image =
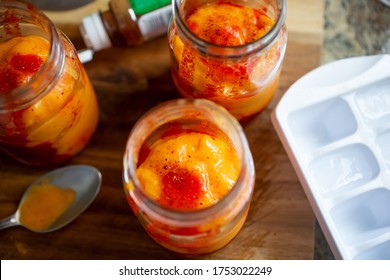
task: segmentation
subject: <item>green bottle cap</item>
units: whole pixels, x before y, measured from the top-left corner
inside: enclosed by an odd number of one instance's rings
[[[136,15],[140,15],[145,14],[158,9],[169,4],[171,4],[171,0],[129,0],[130,3]]]

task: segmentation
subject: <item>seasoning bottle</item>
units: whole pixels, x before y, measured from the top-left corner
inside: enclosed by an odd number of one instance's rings
[[[255,177],[253,159],[243,130],[236,119],[222,107],[208,100],[202,99],[177,99],[161,104],[152,109],[139,119],[130,133],[125,152],[123,177],[125,191],[128,202],[136,216],[147,232],[157,243],[170,250],[185,255],[204,254],[213,252],[225,246],[238,234],[246,220],[254,188]],[[224,142],[230,149],[224,149],[220,141]],[[224,189],[228,182],[230,189]],[[168,149],[157,149],[164,146]],[[213,204],[206,204],[212,200]]]
[[[200,98],[209,99],[224,107],[241,122],[248,120],[265,109],[273,97],[279,80],[281,66],[286,48],[287,36],[285,23],[286,11],[286,0],[278,0],[219,1],[178,0],[173,0],[173,18],[168,30],[168,37],[171,54],[171,70],[176,87],[183,97]]]
[[[87,47],[95,51],[97,51],[108,48],[112,46],[132,46],[141,44],[156,37],[166,33],[171,15],[171,0],[111,0],[107,11],[97,12],[85,17],[80,26],[80,30],[84,41]]]
[[[85,147],[91,138],[97,126],[98,120],[98,105],[96,95],[85,70],[79,60],[73,45],[64,34],[57,29],[47,16],[30,4],[19,1],[0,1],[0,8],[0,148],[17,160],[30,165],[41,166],[48,166],[61,163],[73,157]]]

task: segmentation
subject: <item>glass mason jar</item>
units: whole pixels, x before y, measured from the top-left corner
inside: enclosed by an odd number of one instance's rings
[[[286,11],[286,0],[235,0],[231,1],[173,0],[173,16],[168,31],[168,37],[171,55],[171,70],[174,82],[181,95],[185,97],[209,99],[223,106],[241,122],[252,118],[265,109],[273,97],[276,90],[287,41],[287,35],[285,23]]]
[[[244,132],[236,119],[232,116],[222,107],[208,100],[202,99],[191,100],[185,99],[178,99],[161,104],[148,112],[136,123],[131,132],[128,140],[124,157],[124,187],[128,202],[137,217],[149,235],[158,243],[168,249],[183,255],[189,255],[210,253],[223,247],[235,237],[242,227],[246,219],[254,187],[255,178],[253,161]],[[210,135],[214,138],[222,139],[234,147],[238,159],[239,171],[236,179],[227,193],[219,200],[212,204],[202,208],[182,209],[174,209],[160,203],[149,195],[140,181],[137,170],[142,160],[142,150],[145,150],[145,143],[148,148],[164,137],[169,137],[180,131],[186,133],[198,132]],[[185,193],[192,193],[191,188],[195,188],[194,179],[180,181],[179,189],[186,185]],[[212,158],[211,154],[205,161],[197,162],[198,166],[203,166]],[[222,162],[228,170],[233,168],[231,162]],[[223,155],[217,154],[218,161],[224,159]],[[171,190],[170,195],[177,190]],[[172,167],[173,170],[181,167]],[[149,173],[147,177],[153,177]],[[166,157],[166,152],[162,157]]]
[[[98,106],[96,96],[91,84],[73,46],[64,34],[57,30],[53,24],[45,15],[30,4],[14,1],[0,1],[0,8],[0,147],[15,159],[27,164],[39,166],[47,166],[53,164],[57,164],[69,159],[80,151],[89,141],[96,128],[98,120]]]

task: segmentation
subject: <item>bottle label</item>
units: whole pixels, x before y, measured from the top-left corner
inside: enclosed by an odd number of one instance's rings
[[[136,15],[142,15],[151,12],[160,8],[171,4],[171,0],[129,0],[130,3],[133,10]]]
[[[138,23],[139,29],[145,41],[163,34],[167,32],[169,22],[172,12],[171,6],[165,6],[165,7],[158,9],[143,15],[138,19]]]

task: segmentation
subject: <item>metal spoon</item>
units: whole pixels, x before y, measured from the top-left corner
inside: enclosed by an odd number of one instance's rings
[[[97,195],[100,189],[101,183],[101,174],[96,168],[86,165],[72,165],[66,167],[60,168],[50,172],[35,180],[25,192],[22,198],[17,211],[12,215],[0,221],[0,230],[10,227],[19,225],[24,226],[19,219],[19,211],[23,201],[27,196],[32,186],[45,183],[57,186],[63,188],[71,188],[76,192],[76,196],[73,202],[65,212],[53,223],[46,229],[38,231],[32,231],[44,233],[54,231],[66,225],[72,221],[84,211],[91,203]]]

